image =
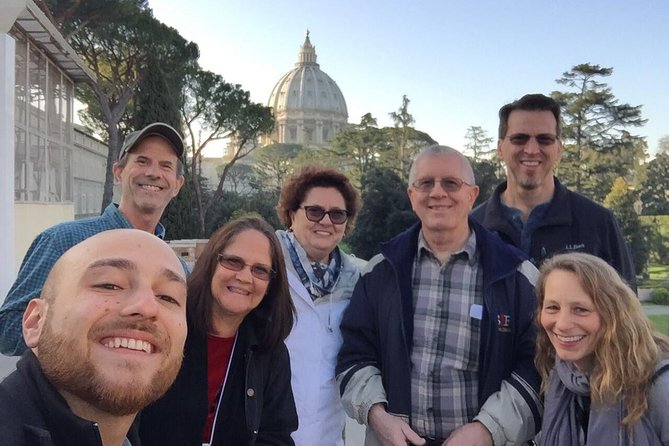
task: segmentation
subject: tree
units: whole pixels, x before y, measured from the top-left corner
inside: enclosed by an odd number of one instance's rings
[[[221,199],[212,204],[211,208],[207,215],[206,228],[206,234],[210,234],[225,224],[230,220],[248,214],[256,214],[262,217],[271,225],[275,228],[281,227],[275,208],[279,196],[279,192],[275,190],[271,190],[256,191],[250,194],[241,194],[226,190],[222,192]]]
[[[482,159],[488,159],[495,153],[495,149],[490,149],[490,145],[493,143],[494,139],[488,136],[487,132],[481,126],[470,126],[467,130],[465,136],[465,150],[472,154],[472,161],[476,163]]]
[[[357,219],[355,228],[348,241],[353,253],[357,256],[365,259],[369,259],[378,252],[380,242],[388,240],[401,232],[418,220],[412,211],[410,202],[406,193],[407,186],[394,171],[386,168],[371,168],[362,179],[362,199],[363,205]]]
[[[170,85],[170,81],[163,70],[155,69],[150,69],[140,81],[137,88],[135,98],[133,102],[134,110],[132,114],[133,128],[140,129],[154,122],[163,122],[168,124],[176,129],[182,129],[179,105],[181,102],[180,98],[181,82],[184,79],[172,80],[172,83],[177,85]],[[158,66],[158,62],[154,60],[154,56],[148,55],[149,66]]]
[[[103,21],[114,21],[121,20],[139,10],[146,10],[148,6],[148,0],[37,0],[36,3],[52,22],[60,27],[66,40],[82,28],[92,26]]]
[[[228,169],[226,180],[230,186],[228,189],[236,193],[241,194],[249,191],[254,181],[253,166],[243,163],[236,163],[232,168]],[[216,170],[219,179],[223,171],[225,165],[217,165]]]
[[[193,182],[198,213],[199,230],[202,237],[206,231],[206,214],[215,202],[223,196],[223,186],[228,173],[235,163],[249,154],[257,148],[257,140],[260,135],[270,132],[275,123],[270,109],[258,103],[251,102],[249,92],[242,89],[240,85],[227,83],[220,75],[205,70],[197,70],[187,75],[182,98],[181,111],[186,131],[186,137],[191,151],[187,167],[191,174],[191,181],[198,178],[203,150],[214,141],[228,140],[226,159],[219,181],[210,197],[205,198],[199,182]]]
[[[72,47],[96,76],[96,81],[88,85],[78,85],[77,97],[88,106],[82,121],[106,136],[109,148],[103,197],[102,210],[111,202],[113,191],[113,180],[112,167],[119,153],[122,137],[132,126],[132,117],[128,112],[129,106],[142,79],[151,70],[161,70],[171,76],[178,75],[195,63],[199,54],[197,45],[183,39],[175,29],[166,26],[154,18],[145,0],[92,0],[84,2],[76,0],[50,0],[42,4],[61,29]]]
[[[604,201],[605,206],[611,209],[620,224],[623,235],[628,246],[630,248],[637,275],[642,274],[646,267],[649,255],[647,245],[648,239],[648,235],[641,223],[639,216],[635,210],[635,204],[638,200],[638,196],[636,192],[628,186],[627,182],[623,177],[619,177],[614,180],[613,186],[610,192],[606,197]]]
[[[173,72],[170,77],[162,70],[147,70],[147,75],[140,80],[135,98],[130,105],[135,108],[131,114],[134,128],[140,129],[154,122],[164,122],[177,129],[181,128],[181,117],[179,108],[180,100],[181,80]],[[196,237],[198,233],[197,220],[197,210],[195,206],[195,192],[189,171],[184,171],[185,181],[178,195],[170,201],[163,214],[161,220],[167,229],[166,239],[187,239]],[[207,181],[198,176],[198,182]],[[153,57],[149,55],[149,61]]]
[[[476,183],[479,187],[480,192],[474,204],[474,207],[488,199],[492,194],[494,190],[501,180],[497,175],[497,166],[495,161],[483,159],[479,161],[471,161],[472,168],[474,172]]]
[[[263,189],[280,190],[284,182],[293,172],[296,165],[295,161],[303,150],[303,146],[298,144],[286,144],[276,143],[262,147],[255,152],[253,157],[254,161],[252,169],[254,174],[254,183],[258,189]]]
[[[415,119],[408,111],[408,105],[410,101],[406,95],[403,95],[402,104],[397,112],[392,112],[388,114],[395,123],[394,139],[395,154],[399,163],[398,168],[398,172],[402,180],[407,181],[408,179],[410,159],[412,158],[413,153],[409,153],[409,131],[411,124],[415,123]]]
[[[648,163],[646,170],[646,180],[642,183],[640,197],[643,207],[643,215],[669,215],[669,152],[661,152],[653,160]]]
[[[600,202],[611,188],[615,178],[627,175],[636,168],[645,155],[645,142],[643,138],[632,134],[626,129],[644,125],[646,121],[641,115],[641,107],[619,102],[605,83],[599,82],[598,78],[611,76],[614,69],[586,63],[574,66],[555,82],[569,87],[570,91],[553,91],[552,96],[562,107],[563,126],[562,137],[565,147],[560,170],[560,177],[565,184]]]
[[[658,143],[658,153],[660,153],[669,154],[669,135],[664,135],[666,136],[661,137]]]
[[[335,165],[347,174],[352,183],[359,186],[362,178],[372,168],[377,165],[381,153],[386,152],[390,149],[390,143],[385,136],[383,131],[377,127],[377,121],[369,112],[362,116],[359,124],[351,126],[338,132],[333,140],[329,149],[325,149],[326,154],[325,159],[327,163]]]

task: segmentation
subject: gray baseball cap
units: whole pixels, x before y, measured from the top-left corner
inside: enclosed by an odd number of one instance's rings
[[[171,145],[179,159],[183,160],[184,144],[181,136],[178,131],[169,125],[160,122],[150,124],[141,130],[140,130],[129,133],[126,137],[119,153],[119,160],[127,153],[131,151],[136,145],[140,141],[146,137],[151,136],[160,136],[167,140]]]

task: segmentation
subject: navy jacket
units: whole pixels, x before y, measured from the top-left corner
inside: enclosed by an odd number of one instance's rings
[[[338,357],[337,374],[342,396],[354,375],[370,365],[380,370],[388,402],[387,412],[411,416],[410,360],[413,331],[412,275],[420,228],[419,222],[382,246],[382,259],[370,259],[371,270],[365,271],[357,284],[350,304],[345,313],[341,326],[344,342]],[[538,394],[540,379],[533,362],[535,348],[536,328],[533,320],[536,304],[533,287],[537,272],[520,251],[504,243],[497,237],[470,219],[470,226],[475,233],[483,274],[484,305],[481,326],[479,389],[479,404],[483,404],[490,395],[500,390],[502,380],[508,381],[520,394],[531,411],[537,430],[540,425],[541,409]]]
[[[636,274],[629,250],[616,219],[610,210],[579,194],[569,190],[555,178],[555,191],[543,220],[532,235],[531,246],[528,254],[533,263],[539,267],[543,260],[554,254],[571,251],[581,251],[600,257],[616,269],[632,288],[636,291]],[[487,228],[495,232],[506,242],[520,248],[520,233],[503,215],[500,196],[506,189],[508,183],[502,182],[495,190],[491,197],[472,211],[471,216]]]
[[[66,402],[44,375],[37,359],[31,350],[27,350],[17,364],[17,370],[10,374],[0,385],[0,443],[4,446],[102,446],[102,440],[96,423],[81,418],[73,414]],[[126,436],[133,446],[140,446],[135,422]]]
[[[262,351],[255,333],[253,315],[248,315],[240,326],[217,419],[214,428],[214,439],[211,446],[230,445],[241,446],[264,445],[294,445],[290,434],[297,429],[298,420],[291,388],[290,360],[284,344],[272,351]],[[146,408],[140,415],[140,435],[143,446],[201,446],[204,427],[207,415],[207,340],[190,323],[184,353],[184,361],[174,384],[162,398]]]

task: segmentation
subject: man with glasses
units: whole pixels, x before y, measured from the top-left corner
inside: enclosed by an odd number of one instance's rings
[[[507,180],[498,186],[490,199],[478,206],[472,213],[472,217],[488,228],[498,233],[502,239],[524,251],[537,267],[546,258],[558,252],[583,251],[597,256],[610,263],[636,290],[636,278],[633,263],[619,226],[611,211],[587,198],[564,187],[553,174],[564,149],[560,139],[560,106],[554,99],[540,94],[529,94],[502,107],[499,112],[499,138],[497,146],[497,154],[506,166]]]
[[[520,251],[509,245],[467,216],[479,192],[470,163],[460,152],[446,146],[432,146],[422,151],[413,162],[410,172],[408,196],[420,222],[383,245],[380,254],[372,259],[357,284],[341,325],[343,344],[338,357],[337,378],[345,409],[350,416],[367,425],[366,445],[498,445],[521,444],[533,438],[540,425],[539,378],[533,364],[536,329],[532,321],[536,303],[533,291],[537,270]]]
[[[118,160],[113,167],[114,181],[120,185],[121,197],[118,205],[112,203],[106,208],[101,216],[62,223],[47,229],[36,237],[25,256],[15,282],[9,291],[0,310],[0,352],[7,355],[21,355],[26,349],[21,327],[21,319],[28,302],[39,295],[51,268],[64,252],[78,243],[100,232],[122,228],[133,228],[143,230],[163,238],[166,230],[159,221],[167,205],[178,193],[184,182],[182,156],[184,152],[184,145],[180,134],[172,127],[163,123],[152,123],[143,129],[128,134],[120,151]],[[182,261],[183,269],[188,272],[188,266]]]

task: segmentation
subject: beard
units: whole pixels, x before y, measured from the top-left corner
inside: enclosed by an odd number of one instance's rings
[[[183,355],[177,354],[170,358],[171,340],[156,329],[154,325],[144,322],[110,324],[92,329],[88,339],[98,339],[97,333],[120,328],[137,329],[151,333],[157,341],[156,346],[167,355],[160,367],[145,384],[137,380],[121,383],[107,378],[91,360],[89,351],[84,351],[77,339],[54,330],[50,319],[48,316],[38,345],[37,354],[42,370],[51,383],[60,391],[65,391],[75,396],[89,405],[114,416],[123,416],[136,414],[147,405],[161,397],[172,384],[180,368]],[[123,365],[130,371],[139,367],[129,362]]]

